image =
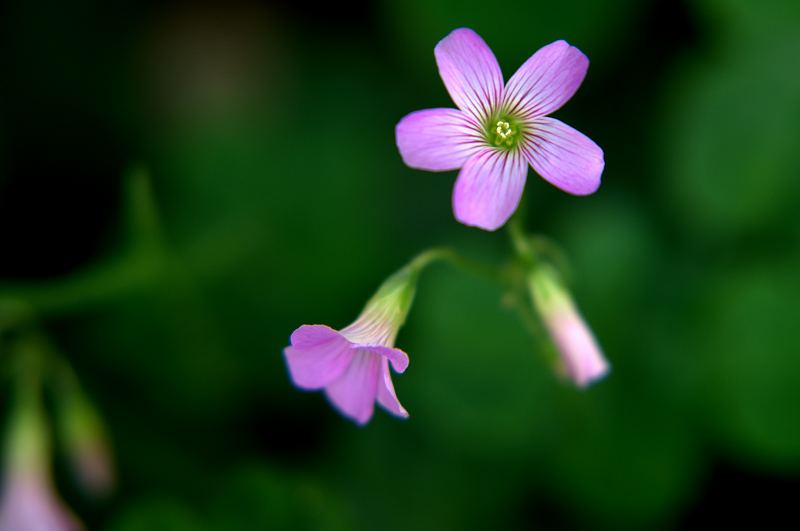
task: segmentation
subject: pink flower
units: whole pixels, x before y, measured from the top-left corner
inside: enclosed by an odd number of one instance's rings
[[[29,399],[21,402],[12,414],[5,449],[5,467],[0,504],[0,531],[77,531],[84,528],[80,523],[62,503],[55,491],[49,471],[49,442],[47,426],[38,399]]]
[[[389,366],[399,373],[404,372],[410,362],[407,354],[393,346],[396,336],[404,321],[414,296],[417,274],[417,268],[407,267],[388,279],[368,303],[356,321],[339,331],[324,325],[303,325],[293,332],[290,345],[283,350],[291,378],[297,387],[308,390],[324,389],[329,400],[338,411],[360,425],[366,424],[373,415],[375,401],[392,414],[404,418],[409,414],[398,400],[391,378]]]
[[[454,188],[453,205],[455,216],[461,223],[493,231],[503,225],[515,211],[523,192],[528,164],[547,181],[566,192],[577,195],[592,194],[599,186],[604,164],[603,151],[586,136],[556,119],[546,116],[558,109],[572,97],[584,79],[589,61],[583,53],[562,40],[543,47],[527,60],[504,86],[503,77],[495,56],[482,39],[473,30],[462,28],[454,31],[436,45],[435,55],[441,77],[458,109],[430,109],[413,112],[402,119],[396,127],[397,144],[404,162],[412,168],[433,171],[461,169]]]
[[[7,474],[3,488],[2,500],[0,504],[0,531],[77,531],[83,528],[74,516],[62,504],[56,495],[47,474],[40,474],[32,471],[29,473],[18,471]]]
[[[529,286],[534,305],[543,319],[546,327],[561,356],[561,364],[565,374],[580,387],[585,387],[606,375],[610,368],[593,335],[575,307],[569,295],[559,283],[554,272],[545,266],[540,266],[529,275]]]

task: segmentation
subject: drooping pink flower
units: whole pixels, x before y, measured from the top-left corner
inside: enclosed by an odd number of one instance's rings
[[[589,61],[581,51],[562,40],[543,47],[527,60],[505,85],[496,57],[479,35],[466,27],[454,31],[437,44],[434,52],[442,80],[458,109],[430,109],[413,112],[402,119],[396,127],[396,141],[404,162],[412,168],[433,171],[461,169],[453,192],[453,209],[458,222],[488,230],[495,230],[503,225],[514,212],[521,198],[529,165],[546,180],[560,189],[575,195],[591,195],[599,186],[604,164],[603,151],[586,136],[558,120],[546,116],[558,109],[572,97],[584,79]]]
[[[283,350],[291,378],[297,387],[307,390],[323,390],[337,411],[361,425],[365,424],[372,418],[375,401],[393,415],[405,418],[409,415],[397,398],[391,377],[390,366],[398,373],[403,373],[410,362],[406,353],[394,347],[395,338],[406,317],[414,295],[418,270],[413,267],[406,267],[388,279],[370,300],[360,315],[353,323],[339,331],[324,325],[302,325],[291,334],[291,344]]]
[[[2,501],[0,501],[0,531],[78,531],[84,528],[59,500],[47,475],[19,472],[15,472],[6,475],[3,487]]]
[[[578,311],[568,293],[561,285],[553,271],[545,266],[539,266],[529,274],[529,286],[534,305],[541,316],[550,335],[560,354],[561,367],[568,377],[580,387],[585,387],[606,375],[610,368],[592,333]]]
[[[61,502],[52,483],[49,467],[49,447],[48,432],[40,405],[34,401],[28,401],[13,412],[6,443],[5,466],[0,503],[0,531],[79,531],[84,527]]]

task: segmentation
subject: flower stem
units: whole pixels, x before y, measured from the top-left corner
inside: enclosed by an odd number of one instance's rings
[[[511,219],[508,223],[507,228],[512,247],[516,255],[526,266],[530,267],[535,266],[538,261],[538,257],[535,249],[531,244],[531,240],[526,234],[523,226],[522,213],[518,212]]]
[[[447,262],[456,267],[475,275],[487,278],[492,281],[503,285],[508,284],[506,276],[501,268],[476,261],[466,257],[449,247],[435,247],[426,250],[417,255],[409,264],[409,267],[420,271],[425,267],[430,264],[437,261],[442,261]]]
[[[46,468],[49,457],[49,436],[42,403],[42,383],[45,362],[40,343],[35,335],[28,334],[16,342],[13,349],[12,366],[14,385],[12,400],[10,425],[5,435],[5,466],[10,469],[23,469],[38,474]]]
[[[151,281],[159,274],[161,265],[155,260],[145,256],[130,253],[110,260],[68,278],[58,279],[42,284],[27,283],[16,285],[0,285],[0,309],[6,314],[18,314],[31,307],[40,315],[51,315],[65,313],[75,309],[112,299],[122,294],[130,293]]]

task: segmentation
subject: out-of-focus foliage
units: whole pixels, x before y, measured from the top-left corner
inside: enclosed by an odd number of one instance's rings
[[[637,2],[633,1],[494,2],[413,0],[310,13],[290,2],[268,7],[238,5],[162,7],[16,2],[2,19],[5,56],[0,131],[0,299],[30,302],[51,340],[72,363],[107,422],[119,464],[119,492],[106,503],[88,502],[57,475],[63,496],[91,527],[115,531],[207,529],[404,530],[558,528],[678,528],[695,516],[717,467],[731,467],[772,478],[800,476],[800,339],[800,220],[800,70],[800,9],[794,1]],[[281,354],[291,331],[302,323],[348,324],[383,278],[424,247],[452,242],[473,258],[503,263],[507,238],[462,227],[451,218],[450,195],[455,173],[431,174],[404,168],[394,145],[394,125],[408,111],[451,104],[437,76],[432,50],[439,39],[463,24],[476,29],[496,52],[507,77],[538,47],[561,37],[579,46],[592,61],[585,85],[558,116],[586,133],[605,149],[606,167],[600,192],[588,198],[568,197],[530,173],[525,196],[529,227],[559,243],[569,259],[569,286],[614,367],[606,381],[579,392],[552,375],[547,353],[501,288],[480,276],[439,265],[425,273],[399,345],[412,357],[410,367],[394,384],[412,418],[401,422],[381,412],[362,430],[337,416],[320,394],[300,393],[289,384]]]

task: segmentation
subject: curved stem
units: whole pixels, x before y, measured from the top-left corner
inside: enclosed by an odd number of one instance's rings
[[[133,292],[158,274],[160,267],[156,260],[138,253],[128,253],[67,278],[55,280],[49,283],[11,286],[0,286],[0,318],[4,312],[11,321],[27,308],[31,308],[39,315],[58,314],[97,302],[113,298],[122,293]]]
[[[473,274],[487,278],[492,281],[504,285],[509,283],[501,268],[491,266],[468,258],[449,247],[435,247],[424,251],[419,254],[410,262],[409,266],[419,271],[423,268],[432,263],[438,261],[448,262],[452,265]]]

